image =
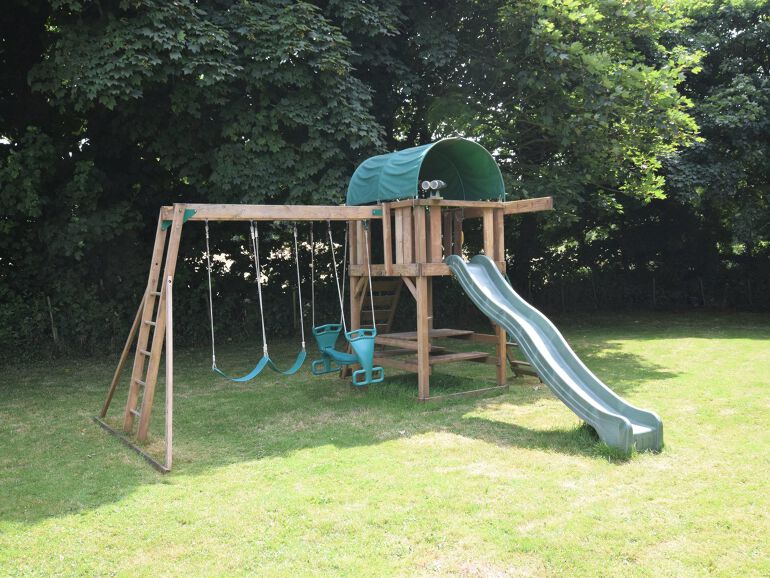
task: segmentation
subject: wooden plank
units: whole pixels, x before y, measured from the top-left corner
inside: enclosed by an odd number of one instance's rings
[[[417,206],[428,207],[432,207],[436,206],[440,207],[461,208],[503,208],[505,203],[500,201],[484,200],[473,201],[429,198],[427,199],[419,199],[415,198],[389,202],[392,208],[417,207]]]
[[[381,218],[381,211],[379,207],[365,206],[303,205],[260,205],[238,204],[187,204],[186,208],[196,211],[188,220],[193,221],[247,221],[251,220],[260,221],[355,221]],[[161,209],[161,218],[168,221],[173,218],[173,207],[167,206]]]
[[[163,464],[161,464],[139,447],[134,444],[122,434],[110,426],[100,418],[94,415],[93,420],[105,430],[117,438],[125,445],[135,452],[151,465],[154,469],[163,474],[170,472]]]
[[[477,351],[472,351],[468,352],[463,352],[453,353],[431,356],[428,358],[431,365],[455,362],[470,361],[479,361],[487,359],[490,353]]]
[[[495,248],[493,258],[496,262],[505,261],[505,247],[504,224],[504,214],[503,210],[497,209],[494,212],[494,244]]]
[[[350,267],[362,263],[358,258],[357,248],[358,250],[358,238],[357,240],[358,229],[353,222],[347,223],[348,231],[348,263]],[[363,270],[366,275],[366,269],[364,266]],[[344,272],[340,273],[344,275]]]
[[[147,289],[141,300],[127,338],[120,356],[118,363],[108,390],[107,396],[99,414],[99,418],[104,418],[106,415],[117,387],[119,381],[126,362],[130,353],[132,344],[137,334],[141,321],[144,309],[144,305],[147,294]]]
[[[404,348],[414,351],[418,350],[418,345],[415,339],[394,338],[390,336],[391,335],[380,335],[376,336],[375,341],[376,345],[381,345],[393,347]]]
[[[165,335],[166,339],[165,374],[165,434],[164,438],[165,446],[165,466],[168,471],[172,469],[173,455],[173,339],[173,304],[172,293],[173,277],[168,277],[166,281],[166,307],[165,311],[166,321],[166,330]]]
[[[485,255],[494,260],[495,247],[494,228],[494,215],[491,209],[484,210],[483,219],[483,247]]]
[[[478,342],[494,344],[498,343],[498,336],[495,334],[490,334],[474,333],[467,336],[467,339]]]
[[[370,253],[371,247],[369,247],[369,251],[367,251],[368,239],[368,232],[364,230],[364,225],[362,221],[357,221],[352,225],[356,232],[355,239],[356,237],[356,255],[357,257],[355,262],[367,266],[367,264],[371,264],[371,258]],[[368,274],[368,268],[367,270],[367,276]]]
[[[152,346],[145,381],[146,383],[142,400],[141,414],[137,431],[137,439],[144,442],[148,435],[155,389],[164,344],[165,324],[165,313],[166,287],[164,283],[159,300],[157,314],[155,319],[156,327],[153,335]],[[174,204],[174,215],[170,229],[170,233],[162,279],[173,278],[177,260],[186,206],[182,204]]]
[[[442,226],[442,210],[438,207],[434,207],[430,209],[429,222],[429,261],[436,263],[441,263],[443,259]]]
[[[475,333],[471,330],[466,330],[447,328],[441,328],[439,329],[431,329],[429,333],[431,338],[464,338]],[[417,331],[408,331],[406,332],[391,333],[384,335],[387,337],[399,339],[408,339],[413,340],[417,339]]]
[[[498,326],[496,329],[497,340],[496,347],[496,375],[497,385],[505,385],[507,378],[507,335],[505,330]]]
[[[462,250],[463,236],[462,232],[463,214],[459,211],[453,211],[452,216],[453,220],[452,225],[452,254],[462,255]]]
[[[394,211],[395,217],[395,262],[398,264],[404,264],[404,238],[405,234],[404,230],[405,226],[404,219],[404,209],[398,209]],[[393,272],[395,268],[391,267],[387,270]]]
[[[418,364],[414,361],[410,361],[391,357],[374,355],[374,366],[390,367],[416,373],[418,373]]]
[[[415,263],[414,248],[414,225],[413,212],[411,207],[400,210],[403,212],[403,218],[402,263],[412,264]]]
[[[383,203],[382,206],[383,215],[382,219],[383,229],[383,239],[384,269],[387,274],[392,274],[393,254],[392,223],[390,203]]]
[[[417,299],[417,290],[414,282],[411,278],[407,277],[402,277],[404,284],[408,289],[412,295],[415,300]]]
[[[415,207],[413,211],[414,225],[414,235],[413,239],[414,251],[414,258],[417,263],[424,263],[428,261],[427,254],[427,241],[428,233],[426,223],[426,215],[424,207]]]
[[[427,306],[431,280],[429,277],[417,277],[416,282],[417,294],[416,301],[417,309],[416,314],[417,320],[417,340],[418,348],[417,352],[418,376],[418,399],[427,399],[430,395],[430,385],[429,381],[430,377],[430,338]]]
[[[393,279],[373,279],[373,291],[376,295],[379,293],[395,293],[400,290],[403,281],[399,278],[395,278]]]
[[[420,265],[416,263],[408,264],[394,264],[392,267],[392,275],[387,275],[383,264],[375,264],[371,265],[371,271],[372,277],[401,276],[416,277],[420,271]],[[368,276],[368,271],[365,264],[349,265],[350,275],[355,277]],[[430,264],[433,265],[440,265],[438,264]]]
[[[146,349],[149,338],[150,326],[143,322],[152,320],[156,302],[162,292],[157,292],[167,235],[167,230],[163,229],[163,217],[159,215],[145,294],[143,313],[136,344],[136,349],[124,414],[123,429],[126,433],[131,433],[133,429],[135,416],[130,412],[137,407],[140,386],[145,370],[146,359],[140,351]],[[157,325],[154,333],[158,332]]]
[[[441,216],[442,222],[442,229],[443,237],[442,241],[443,249],[443,254],[447,256],[452,254],[453,224],[453,215],[451,211],[443,211]]]
[[[537,198],[513,201],[503,203],[503,210],[506,215],[551,210],[553,209],[553,201],[552,197],[539,197]]]

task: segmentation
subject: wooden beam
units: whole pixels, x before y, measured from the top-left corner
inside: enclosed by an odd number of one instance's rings
[[[503,203],[503,210],[506,215],[553,210],[553,201],[552,197],[539,197],[537,198],[512,201]]]
[[[504,203],[500,201],[482,200],[474,201],[430,198],[428,199],[409,199],[390,202],[392,208],[416,207],[420,206],[425,207],[442,207],[465,208],[502,208]]]
[[[185,208],[196,212],[186,220],[193,221],[203,221],[207,220],[216,221],[325,221],[329,220],[340,221],[348,221],[374,219],[379,219],[383,216],[380,207],[364,206],[303,205],[259,205],[237,204],[187,204]],[[162,219],[167,221],[173,219],[173,207],[166,206],[161,209]]]
[[[418,374],[418,399],[427,399],[430,395],[430,385],[429,381],[430,373],[430,343],[429,322],[428,318],[429,314],[427,310],[428,302],[428,294],[432,280],[428,277],[421,276],[416,278],[417,292],[416,302],[417,332],[417,340],[418,348],[417,352]]]
[[[172,293],[173,277],[169,276],[166,281],[166,308],[165,313],[166,321],[165,372],[165,434],[164,438],[165,448],[165,467],[169,472],[172,468],[173,456],[173,352],[173,304]]]
[[[411,278],[407,277],[403,277],[403,280],[405,285],[408,289],[412,295],[415,300],[417,299],[417,290],[414,282]]]
[[[494,215],[492,209],[485,209],[483,216],[483,247],[485,255],[494,260],[495,247],[494,228]]]
[[[390,203],[383,203],[382,206],[383,243],[384,267],[386,274],[392,275],[393,253],[392,226],[391,212]]]
[[[418,263],[424,263],[428,261],[427,254],[428,235],[426,223],[426,213],[424,207],[415,207],[413,211],[414,227],[414,260]]]
[[[504,223],[504,211],[500,209],[494,209],[494,237],[495,247],[493,259],[498,262],[505,261],[505,246]]]
[[[102,408],[99,414],[99,418],[104,418],[106,415],[117,387],[119,381],[124,367],[130,353],[132,344],[140,326],[143,314],[145,301],[147,294],[147,287],[141,300],[136,314],[120,357],[109,388],[108,393]]]
[[[440,207],[431,207],[429,217],[429,261],[436,263],[441,263],[443,259],[442,228],[442,212]]]

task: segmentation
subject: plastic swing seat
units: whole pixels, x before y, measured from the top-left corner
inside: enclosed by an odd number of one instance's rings
[[[320,359],[312,361],[311,370],[314,375],[320,375],[341,370],[342,366],[358,364],[363,368],[353,372],[352,377],[353,385],[360,387],[382,382],[384,378],[384,371],[382,367],[373,366],[375,338],[377,334],[376,329],[359,329],[351,331],[345,333],[345,338],[353,350],[353,354],[339,351],[334,348],[343,327],[341,324],[328,324],[312,328],[319,349],[322,355]]]
[[[236,378],[226,374],[215,365],[212,366],[212,370],[219,375],[233,382],[243,383],[249,381],[261,373],[264,368],[269,364],[272,363],[268,356],[263,356],[254,368],[247,374],[241,377]]]

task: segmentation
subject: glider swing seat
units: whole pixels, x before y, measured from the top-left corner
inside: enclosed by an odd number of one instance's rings
[[[312,361],[311,371],[315,376],[339,371],[345,366],[360,365],[361,369],[352,372],[352,384],[357,387],[363,387],[384,381],[384,371],[382,367],[374,366],[375,341],[377,334],[376,326],[347,331],[343,302],[344,282],[341,288],[334,250],[334,246],[330,222],[328,229],[330,251],[341,312],[341,322],[315,326],[314,287],[314,263],[311,267],[313,292],[313,333],[322,358]],[[342,352],[334,348],[342,331],[353,353]],[[347,262],[347,232],[346,230],[343,264],[343,279]],[[364,228],[368,254],[368,226],[365,220]],[[371,272],[368,277],[369,292],[372,291]]]
[[[263,350],[262,356],[252,370],[243,376],[235,377],[227,374],[218,367],[216,360],[213,308],[213,294],[211,278],[211,265],[209,231],[208,221],[205,222],[207,268],[208,278],[210,323],[212,352],[212,371],[224,378],[237,383],[248,382],[257,376],[267,367],[276,372],[288,376],[295,374],[303,365],[307,357],[301,287],[299,264],[299,259],[296,223],[294,227],[294,253],[296,267],[302,341],[301,349],[294,362],[288,369],[282,371],[269,356],[263,307],[261,270],[259,254],[259,237],[258,228],[255,221],[251,221],[250,233],[252,253],[257,284],[262,336]]]

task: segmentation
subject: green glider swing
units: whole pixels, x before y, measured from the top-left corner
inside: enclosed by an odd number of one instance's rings
[[[208,278],[209,304],[212,354],[212,370],[219,375],[233,382],[245,382],[249,381],[258,375],[268,366],[273,370],[284,375],[293,375],[301,368],[307,357],[302,299],[297,232],[296,224],[294,224],[294,247],[300,315],[300,322],[302,338],[302,348],[291,367],[282,371],[269,357],[264,315],[262,292],[261,270],[259,254],[259,237],[258,228],[255,221],[251,221],[251,236],[252,254],[257,282],[263,349],[262,357],[251,371],[240,377],[232,377],[221,370],[216,363],[213,306],[213,294],[211,278],[211,268],[209,229],[208,221],[205,222],[207,268]]]
[[[315,287],[314,282],[315,270],[313,257],[314,247],[311,228],[311,266],[313,333],[322,357],[311,362],[311,370],[314,375],[320,375],[341,370],[342,366],[359,364],[362,368],[352,373],[352,382],[357,388],[384,381],[384,371],[382,367],[374,366],[374,349],[377,332],[374,317],[374,302],[372,292],[370,263],[367,257],[368,281],[372,311],[373,327],[347,331],[344,309],[344,281],[341,289],[330,222],[328,222],[329,245],[341,313],[340,323],[315,326]],[[335,345],[342,331],[353,353],[348,353],[336,350]],[[364,220],[364,232],[367,256],[369,252],[368,237],[368,222]],[[346,228],[343,267],[343,277],[347,264],[347,230]]]

